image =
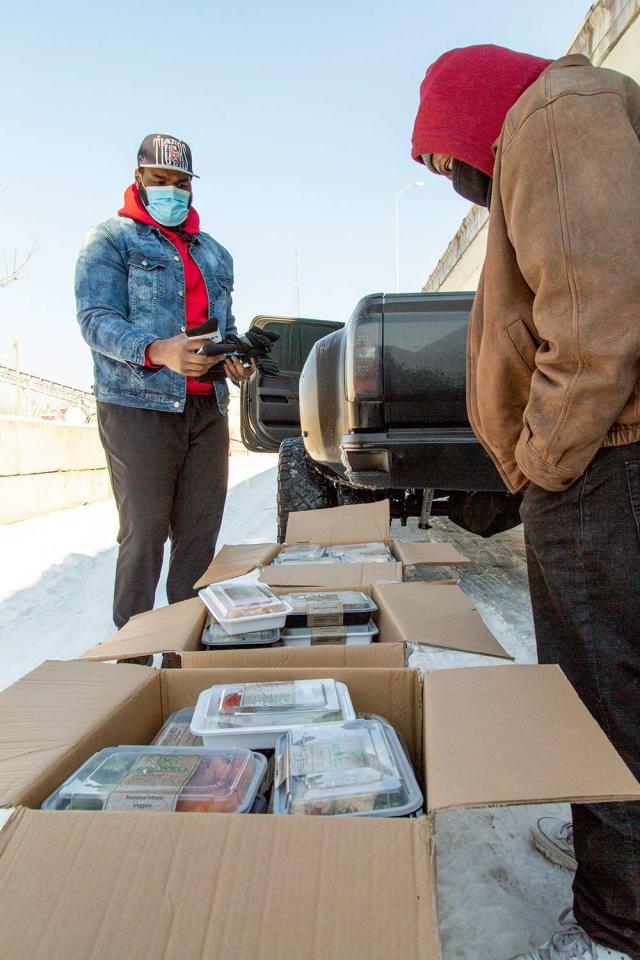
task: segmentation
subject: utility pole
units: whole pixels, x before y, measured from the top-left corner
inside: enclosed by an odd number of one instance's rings
[[[22,408],[21,399],[20,363],[19,346],[18,341],[14,341],[13,345],[15,361],[14,365],[15,367],[15,415],[20,417]]]
[[[301,294],[300,271],[300,260],[297,248],[294,252],[294,262],[295,284],[295,299],[294,303],[295,307],[295,316],[299,318],[301,310]]]

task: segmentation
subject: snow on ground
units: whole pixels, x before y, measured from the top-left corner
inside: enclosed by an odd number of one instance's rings
[[[111,603],[116,554],[117,515],[111,501],[0,526],[0,555],[3,559],[0,592],[0,690],[48,658],[72,658],[112,634]],[[531,846],[527,831],[538,815],[567,815],[565,805],[541,807],[512,807],[440,813],[437,817],[438,899],[443,960],[509,960],[514,954],[536,947],[548,937],[561,910],[570,903],[571,873],[544,860]],[[485,541],[470,535],[439,517],[427,533],[420,532],[413,521],[405,529],[394,523],[395,537],[451,541],[476,564],[461,573],[461,584],[496,637],[521,663],[536,662],[521,528]],[[251,455],[231,458],[230,488],[218,548],[225,543],[274,541],[276,537],[275,504],[275,456]],[[492,664],[505,666],[508,662],[415,645],[410,651],[409,665],[425,669]],[[437,579],[460,575],[451,570],[415,570],[415,578]],[[162,585],[158,590],[156,605],[167,603]]]
[[[41,516],[18,523],[0,526],[0,555],[3,559],[0,592],[0,690],[46,659],[72,658],[115,633],[111,612],[116,556],[117,514],[113,500]],[[255,454],[231,457],[229,493],[217,548],[225,543],[274,541],[276,537],[274,501],[276,456]],[[165,551],[165,566],[156,597],[156,606],[167,604],[164,583],[169,546]]]

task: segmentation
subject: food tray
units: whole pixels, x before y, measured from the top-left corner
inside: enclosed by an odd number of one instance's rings
[[[371,619],[367,624],[357,624],[352,626],[332,627],[310,627],[283,629],[280,634],[282,642],[285,647],[300,647],[325,644],[360,645],[370,644],[379,632],[378,627]]]
[[[361,543],[359,544],[350,544],[330,546],[326,548],[326,554],[335,561],[346,563],[356,563],[383,562],[387,563],[396,562],[388,546],[383,543]]]
[[[242,813],[249,811],[254,802],[267,765],[265,758],[248,750],[232,748],[212,749],[192,747],[121,746],[104,749],[93,755],[42,804],[44,810],[112,810]]]
[[[231,744],[254,749],[272,749],[282,733],[295,726],[334,723],[356,718],[346,685],[330,679],[300,680],[256,683],[217,685],[202,692],[198,698],[191,727],[192,733],[202,737],[205,745],[218,746],[224,744]]]
[[[324,547],[316,544],[296,544],[289,546],[284,546],[273,562],[273,564],[298,563],[314,563],[322,560],[325,556],[326,551]]]
[[[319,627],[366,624],[377,609],[376,604],[366,594],[354,591],[328,591],[324,592],[299,592],[283,595],[282,599],[292,610],[286,617],[286,628]]]
[[[295,815],[339,815],[381,817],[410,816],[422,807],[423,797],[410,764],[392,726],[384,721],[360,719],[347,723],[322,727],[316,726],[291,730],[279,739],[276,749],[276,787],[273,793],[273,813]]]
[[[203,746],[202,738],[192,734],[190,727],[194,712],[193,708],[185,708],[174,713],[169,717],[152,742],[154,746],[174,747],[179,746]]]
[[[278,627],[266,630],[246,632],[241,634],[230,634],[217,622],[212,617],[206,625],[201,638],[203,647],[222,649],[231,647],[248,646],[263,646],[272,645],[278,642],[280,638],[280,631]]]
[[[227,634],[238,635],[283,627],[290,609],[289,605],[274,594],[267,586],[260,583],[242,583],[232,580],[212,584],[199,591],[199,596],[219,624],[223,626]]]

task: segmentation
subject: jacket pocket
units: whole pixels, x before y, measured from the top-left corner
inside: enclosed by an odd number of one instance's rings
[[[519,317],[506,325],[505,331],[517,353],[530,372],[534,373],[536,365],[535,360],[537,351],[540,345],[523,319]]]
[[[155,262],[145,259],[130,261],[129,270],[128,289],[130,300],[149,301],[162,298],[164,294],[165,263]]]
[[[640,461],[630,461],[625,463],[629,493],[631,507],[639,537],[640,537]]]

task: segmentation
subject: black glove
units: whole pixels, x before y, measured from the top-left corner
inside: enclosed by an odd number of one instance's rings
[[[263,374],[271,376],[278,376],[280,371],[276,363],[267,356],[271,351],[274,343],[280,339],[279,335],[268,331],[254,329],[241,336],[228,334],[223,341],[219,342],[210,341],[202,347],[201,354],[208,356],[237,356],[240,361],[247,366],[254,360],[259,371]],[[211,382],[219,378],[217,365],[205,374],[198,378],[198,382]],[[190,336],[196,335],[192,329]]]

